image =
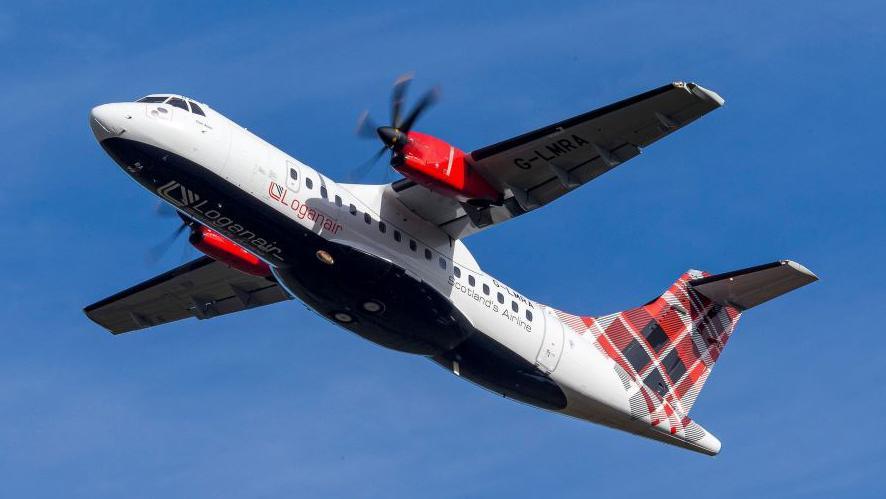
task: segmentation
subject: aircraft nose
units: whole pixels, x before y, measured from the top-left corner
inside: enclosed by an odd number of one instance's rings
[[[120,104],[104,104],[93,108],[90,112],[90,126],[97,140],[101,142],[106,139],[119,136],[125,131],[124,122],[127,118],[125,110]]]

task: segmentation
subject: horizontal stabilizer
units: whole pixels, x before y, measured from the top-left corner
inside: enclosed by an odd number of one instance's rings
[[[817,276],[802,265],[789,260],[782,260],[772,263],[697,279],[689,281],[689,285],[701,294],[719,304],[733,306],[742,311],[758,305],[783,294],[818,280]]]

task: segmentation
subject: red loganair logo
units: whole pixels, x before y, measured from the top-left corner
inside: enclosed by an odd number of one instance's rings
[[[209,201],[201,199],[199,195],[176,181],[170,181],[157,189],[158,195],[180,209],[196,212],[200,221],[224,236],[244,246],[262,256],[272,257],[281,262],[285,261],[282,255],[282,250],[276,246],[276,242],[266,240],[221,212],[221,204],[217,204],[218,208],[210,208]]]
[[[297,199],[287,200],[288,190],[284,187],[274,182],[270,182],[268,190],[269,196],[276,201],[288,207],[295,213],[297,218],[302,219],[306,219],[315,222],[314,228],[323,230],[335,235],[343,228],[336,219],[321,211],[311,207]]]

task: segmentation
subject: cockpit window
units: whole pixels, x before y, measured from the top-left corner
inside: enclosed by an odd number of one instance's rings
[[[201,107],[197,105],[198,104],[192,101],[189,101],[191,107],[191,111],[195,114],[202,115],[200,116],[205,116],[205,114]]]
[[[135,101],[142,103],[161,103],[167,100],[169,96],[147,96]]]
[[[201,116],[206,116],[204,109],[195,102],[177,97],[166,95],[151,95],[140,98],[136,102],[142,103],[166,103]]]
[[[175,97],[170,99],[167,103],[168,104],[185,110],[186,111],[190,111],[186,102],[179,98],[175,98]]]

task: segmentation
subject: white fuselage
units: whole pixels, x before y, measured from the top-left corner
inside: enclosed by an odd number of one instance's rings
[[[338,183],[311,168],[202,104],[206,117],[164,104],[146,103],[119,103],[96,107],[91,115],[100,125],[92,125],[99,139],[117,136],[155,146],[193,161],[310,231],[327,240],[371,254],[404,269],[408,275],[433,287],[462,313],[474,328],[547,374],[566,393],[567,405],[558,412],[642,434],[651,431],[648,423],[631,420],[628,401],[636,386],[628,391],[614,368],[614,361],[601,352],[590,335],[581,335],[561,322],[555,310],[525,297],[484,272],[464,244],[405,207],[388,185],[362,185]],[[251,228],[226,216],[224,206],[203,205],[204,223],[224,235],[226,231],[247,231]],[[266,261],[272,268],[287,264],[275,250],[273,237],[262,235],[243,247]],[[450,367],[456,374],[460,373],[457,361]],[[176,204],[175,199],[159,194],[167,201]]]

